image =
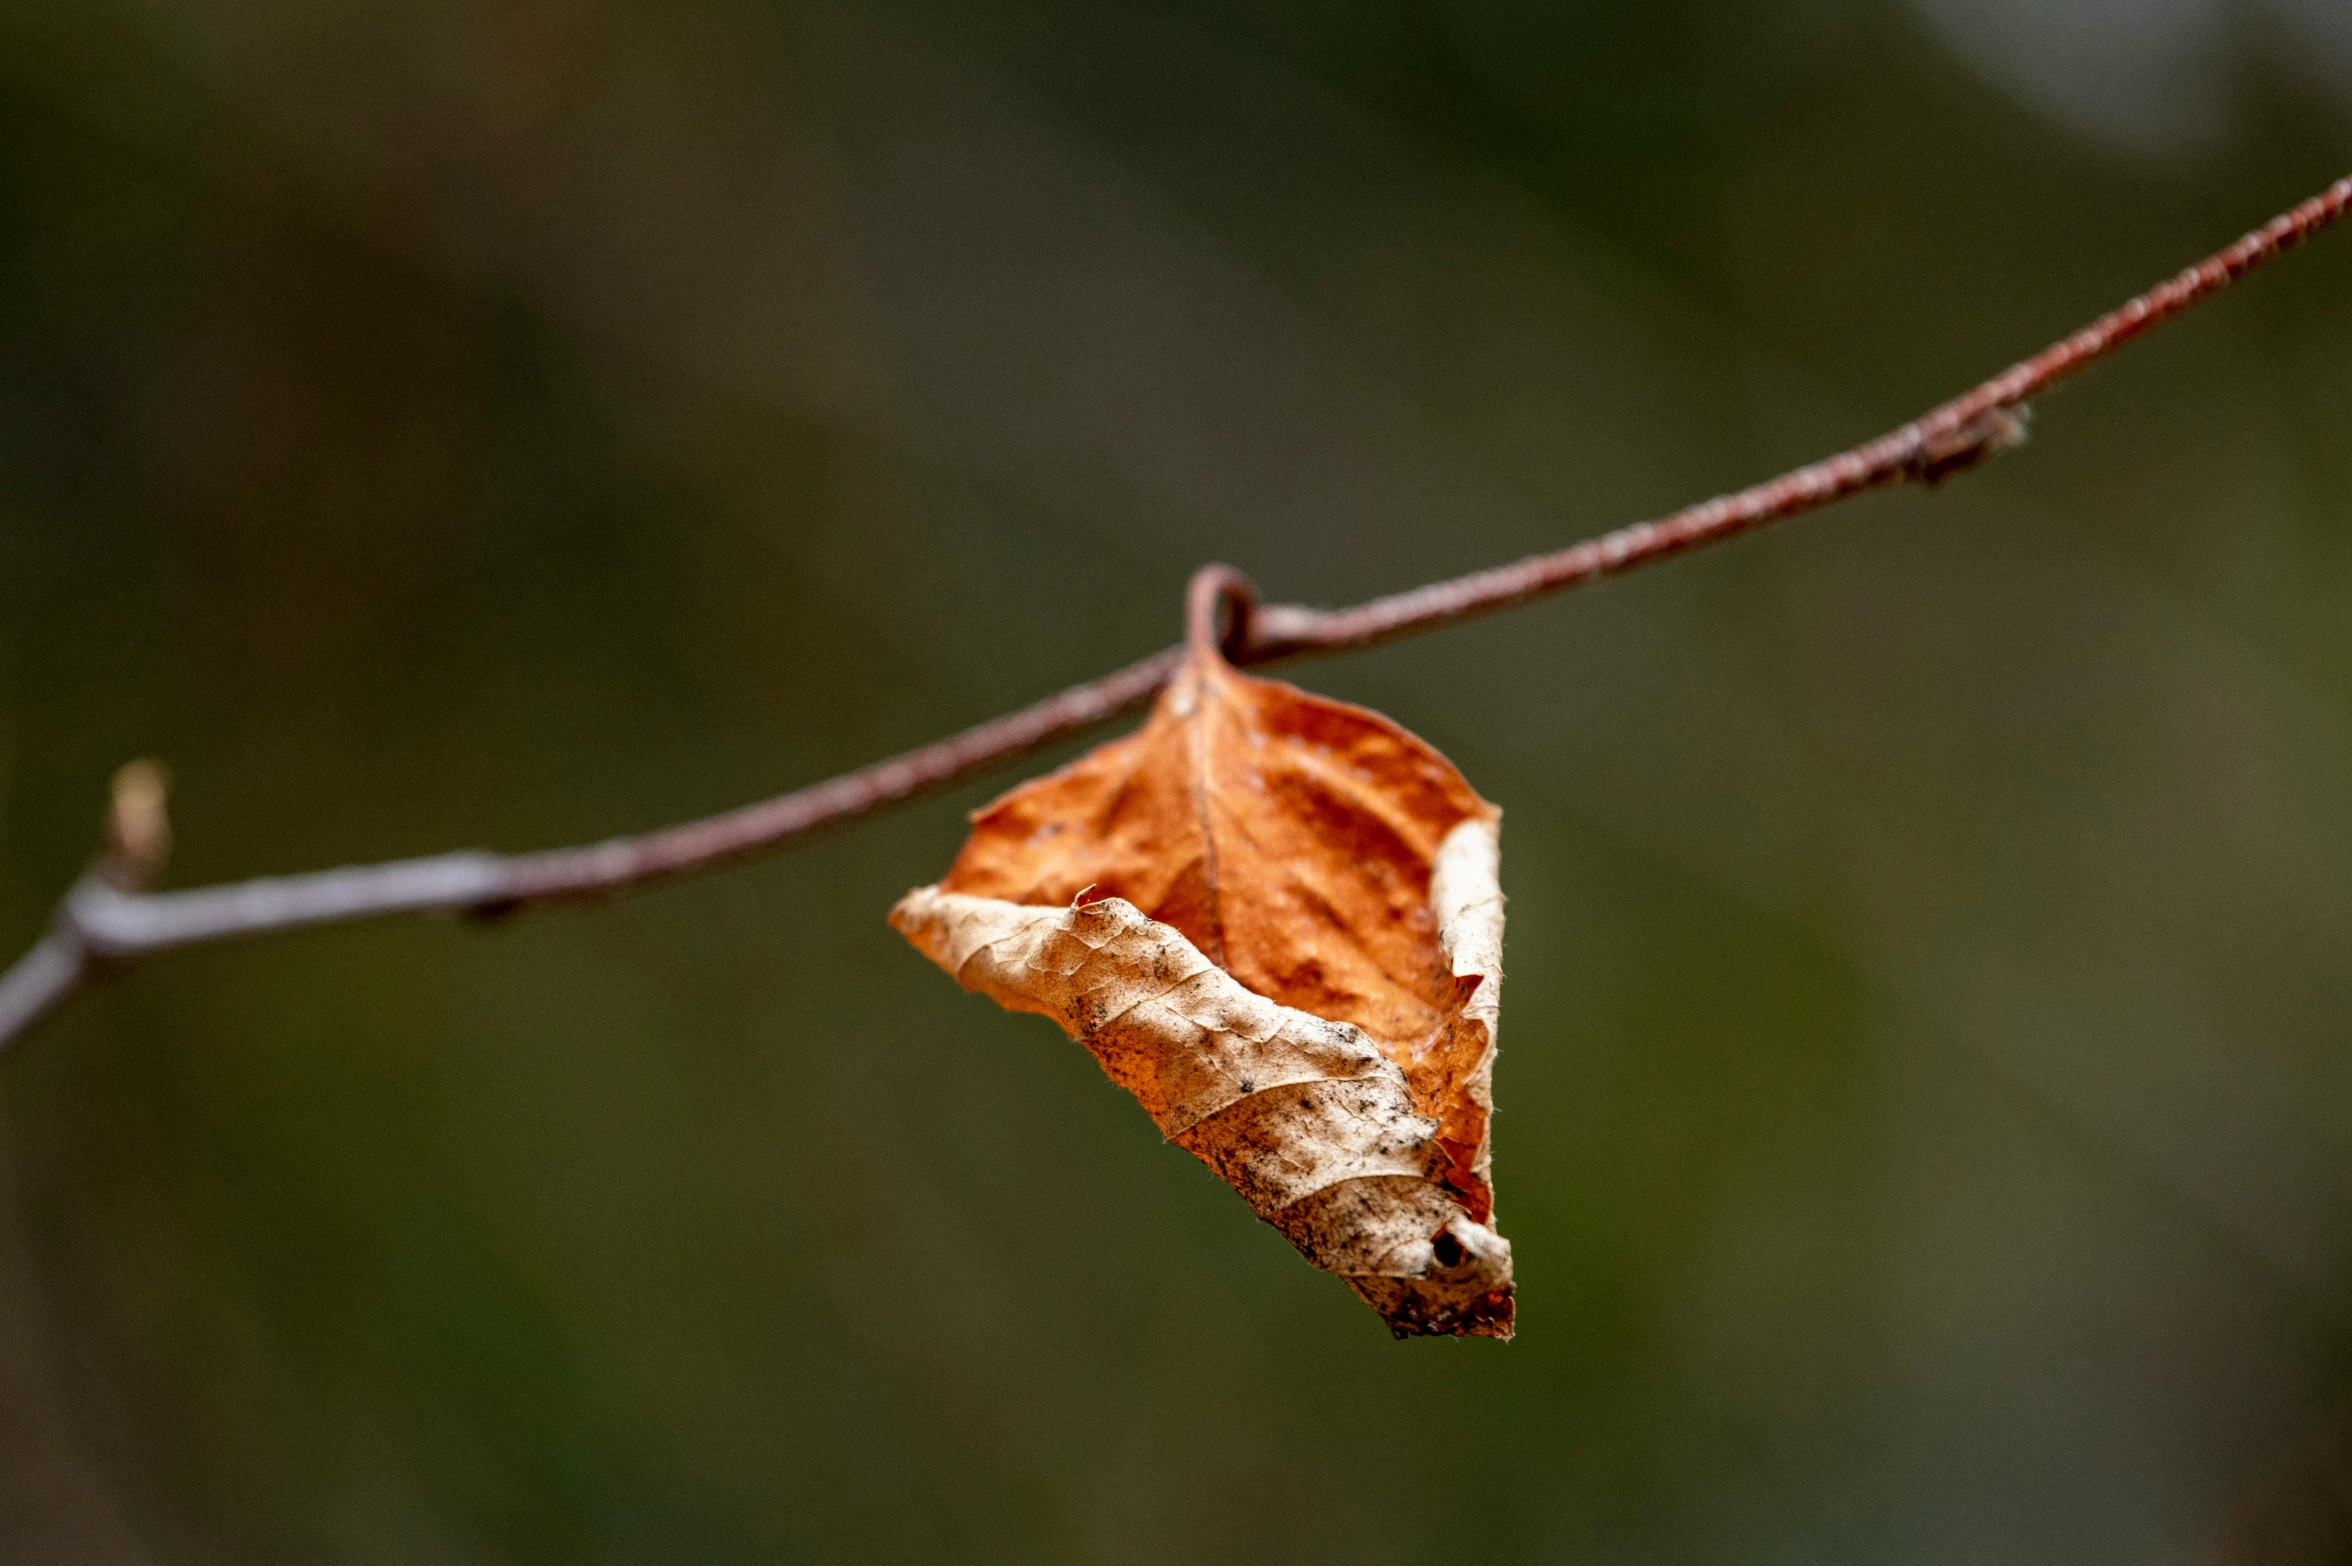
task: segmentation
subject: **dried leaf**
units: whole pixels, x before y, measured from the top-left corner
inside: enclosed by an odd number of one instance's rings
[[[1218,651],[1196,598],[1191,654],[1144,727],[988,805],[946,879],[899,902],[891,922],[958,981],[1010,1008],[1051,1016],[1139,1100],[1166,1137],[1207,1162],[1316,1265],[1344,1277],[1398,1333],[1511,1335],[1511,1247],[1494,1231],[1488,1122],[1499,1003],[1502,902],[1496,880],[1498,815],[1435,750],[1378,714],[1237,673]]]

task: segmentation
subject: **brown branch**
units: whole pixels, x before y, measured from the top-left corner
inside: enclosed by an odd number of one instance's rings
[[[169,840],[159,771],[136,763],[117,777],[104,855],[63,900],[49,933],[0,979],[0,1047],[23,1034],[103,968],[181,946],[373,916],[436,910],[495,916],[553,903],[607,897],[769,850],[991,769],[1150,700],[1180,663],[1181,648],[1175,648],[924,748],[719,816],[599,844],[512,856],[468,852],[175,892],[145,892]],[[1220,575],[1215,589],[1232,612],[1222,642],[1235,663],[1257,664],[1360,647],[1527,602],[1893,483],[1937,483],[2024,439],[2030,399],[2178,314],[2352,210],[2350,177],[2031,358],[1886,435],[1751,488],[1533,558],[1333,611],[1253,603],[1238,574]]]

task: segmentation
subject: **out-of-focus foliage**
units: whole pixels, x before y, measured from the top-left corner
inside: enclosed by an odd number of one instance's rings
[[[2037,445],[1939,494],[1891,494],[1558,602],[1298,672],[1425,733],[1504,807],[1511,974],[1495,1153],[1521,1289],[1517,1343],[1393,1343],[1040,1022],[967,1004],[882,923],[892,899],[947,860],[983,785],[718,879],[509,927],[377,925],[181,956],[123,976],[0,1063],[0,1553],[20,1561],[707,1562],[916,1557],[1037,1561],[2069,1561],[2323,1558],[2352,1304],[2352,248],[2336,235],[2044,404]],[[91,846],[107,773],[133,754],[174,766],[181,883],[451,847],[551,845],[717,808],[916,743],[1165,644],[1189,567],[1225,557],[1276,596],[1336,603],[1538,549],[1761,476],[1903,418],[2352,167],[2352,48],[2334,0],[1520,0],[758,7],[721,0],[15,0],[0,9],[0,936],[27,941]]]

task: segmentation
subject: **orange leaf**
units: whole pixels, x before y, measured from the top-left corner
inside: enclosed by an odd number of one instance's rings
[[[1318,1266],[1341,1275],[1403,1334],[1511,1335],[1511,1248],[1494,1230],[1488,1126],[1500,980],[1501,900],[1495,877],[1498,815],[1434,749],[1378,714],[1234,671],[1212,637],[1216,598],[1233,580],[1206,572],[1196,585],[1190,655],[1141,730],[1003,796],[976,815],[972,834],[946,878],[901,900],[892,923],[958,980],[1012,1008],[1051,1015],[1150,1111],[1163,1134],[1207,1162]]]

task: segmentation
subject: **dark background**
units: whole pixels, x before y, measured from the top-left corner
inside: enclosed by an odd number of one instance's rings
[[[961,993],[883,925],[893,898],[942,870],[989,781],[726,876],[505,928],[393,922],[174,956],[123,976],[0,1061],[0,1556],[35,1562],[1349,1561],[2110,1562],[2343,1559],[2352,1362],[2352,235],[2334,235],[2042,404],[2036,444],[1941,493],[1892,493],[1556,602],[1295,672],[1421,731],[1503,807],[1511,917],[1496,1168],[1522,1289],[1517,1343],[1402,1343],[1179,1153],[1052,1028]],[[179,884],[466,846],[543,847],[718,809],[915,744],[1168,643],[1188,569],[1223,557],[1278,597],[1335,604],[1544,548],[1749,481],[1881,429],[2046,341],[2352,168],[2352,12],[2334,0],[1510,0],[758,7],[719,0],[8,0],[0,6],[0,938],[17,948],[89,854],[109,772],[139,754],[175,769]]]

